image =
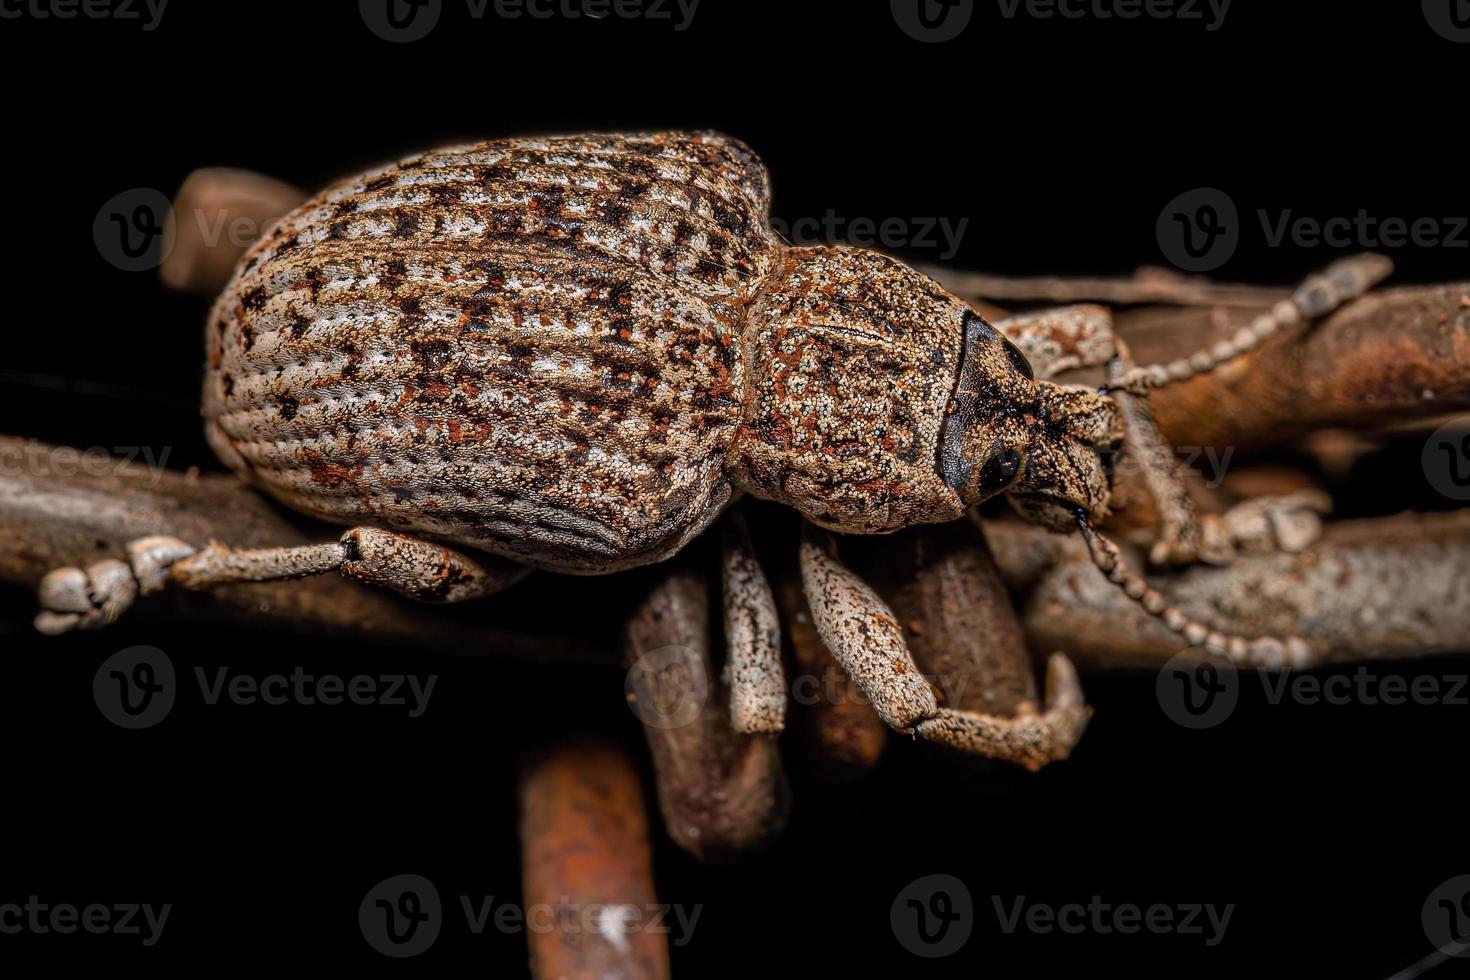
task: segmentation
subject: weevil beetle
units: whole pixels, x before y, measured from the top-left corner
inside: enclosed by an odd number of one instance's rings
[[[1076,307],[992,325],[927,277],[886,255],[849,247],[789,247],[769,229],[770,178],[746,145],[716,134],[659,133],[502,140],[430,152],[334,185],[277,222],[245,255],[209,315],[203,409],[209,443],[229,468],[296,510],[353,528],[330,545],[248,552],[149,537],[129,547],[129,562],[55,571],[42,586],[41,628],[56,631],[114,619],[138,591],[313,574],[333,569],[423,600],[456,601],[493,593],[527,569],[599,575],[671,557],[745,493],[789,505],[820,529],[873,534],[952,519],[1004,492],[1023,516],[1058,530],[1082,529],[1102,571],[1191,641],[1243,658],[1250,645],[1190,621],[1120,565],[1115,548],[1092,529],[1109,511],[1108,458],[1124,443],[1124,418],[1111,394],[1048,380],[1094,340],[1092,363],[1114,362],[1115,391],[1138,393],[1234,358],[1284,326],[1325,312],[1387,273],[1376,257],[1339,263],[1233,340],[1184,362],[1127,370],[1103,322]],[[811,536],[802,546],[803,581],[822,637],[893,727],[981,751],[995,751],[994,720],[938,707],[880,599],[838,562],[830,546]],[[783,708],[774,600],[743,533],[726,534],[726,593],[738,726],[752,732],[778,730]],[[1053,659],[1049,700],[1075,730],[1080,703],[1069,663]],[[1047,756],[1046,733],[1022,735],[1030,760]]]

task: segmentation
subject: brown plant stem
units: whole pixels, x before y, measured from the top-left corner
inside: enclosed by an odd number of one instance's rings
[[[1302,552],[1242,556],[1226,567],[1192,566],[1173,574],[1149,577],[1188,615],[1248,635],[1296,634],[1314,646],[1324,664],[1464,652],[1470,645],[1470,510],[1328,523],[1320,541]],[[1063,650],[1084,669],[1159,665],[1183,649],[1183,642],[1100,575],[1076,537],[1056,535],[1011,520],[987,523],[986,536],[1010,590],[1028,596],[1020,611],[1030,647],[1038,651]]]
[[[287,546],[334,540],[342,529],[295,518],[232,477],[160,470],[32,440],[0,439],[0,580],[33,591],[42,576],[53,568],[123,557],[125,543],[147,535],[168,534],[198,545],[214,540],[241,547]],[[332,574],[291,581],[230,586],[199,593],[173,589],[141,601],[127,616],[153,615],[215,624],[230,623],[344,637],[409,643],[450,651],[525,659],[609,663],[606,643],[518,614],[520,587],[501,597],[461,607],[434,607],[412,603],[388,592],[364,587]]]
[[[697,570],[675,561],[635,610],[624,630],[625,661],[629,667],[630,700],[643,725],[655,768],[659,803],[669,835],[685,850],[703,860],[727,860],[765,845],[783,828],[788,802],[788,791],[775,736],[738,734],[731,725],[727,691],[711,654],[709,599],[706,578]]]
[[[528,931],[532,976],[538,980],[666,980],[670,975],[666,933],[648,926],[660,923],[652,875],[650,834],[641,781],[636,765],[623,748],[599,737],[571,737],[532,754],[522,773],[519,788],[524,901],[532,927]],[[539,922],[551,928],[534,928]]]

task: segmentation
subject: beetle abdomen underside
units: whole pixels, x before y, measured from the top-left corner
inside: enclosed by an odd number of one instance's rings
[[[336,522],[381,525],[490,551],[542,568],[593,574],[666,557],[710,522],[731,496],[721,461],[740,424],[745,378],[741,335],[744,304],[770,269],[775,246],[765,226],[766,182],[758,161],[742,145],[722,138],[672,135],[501,141],[431,153],[338,185],[283,219],[245,258],[211,314],[204,402],[210,441],[227,463],[296,509]]]

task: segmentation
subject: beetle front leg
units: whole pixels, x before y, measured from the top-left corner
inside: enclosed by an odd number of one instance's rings
[[[1103,365],[1115,354],[1115,344],[1111,312],[1105,307],[1092,304],[1079,304],[1012,315],[996,321],[993,326],[1023,352],[1037,379],[1049,380],[1066,371]]]
[[[1198,560],[1205,550],[1204,531],[1193,500],[1181,476],[1181,468],[1173,449],[1164,439],[1146,397],[1119,389],[1112,395],[1121,412],[1126,436],[1126,450],[1137,464],[1144,484],[1157,512],[1157,528],[1148,559],[1154,564],[1187,564]],[[1126,344],[1119,338],[1114,338],[1116,354],[1108,363],[1109,382],[1120,381],[1133,369],[1132,356]]]
[[[783,731],[787,701],[785,678],[782,665],[779,617],[772,589],[758,562],[745,523],[737,511],[730,512],[722,528],[722,576],[725,634],[727,647],[725,677],[730,693],[731,725],[741,734],[775,734]]]
[[[486,557],[473,559],[454,549],[376,528],[360,527],[347,531],[336,543],[259,549],[233,549],[213,541],[200,551],[174,537],[147,537],[131,542],[126,548],[128,562],[108,558],[84,569],[60,568],[45,575],[38,588],[41,610],[34,625],[43,633],[57,634],[76,629],[97,629],[113,623],[139,596],[159,591],[171,583],[190,589],[205,589],[220,585],[300,578],[337,570],[351,579],[386,588],[417,601],[451,603],[483,597],[505,589],[529,573],[526,567]]]
[[[1106,365],[1109,385],[1119,385],[1134,372],[1134,363],[1127,347],[1114,331],[1111,312],[1105,307],[1087,304],[1022,313],[999,321],[994,325],[1025,353],[1039,379],[1048,380],[1065,371]],[[1198,559],[1203,552],[1202,529],[1194,504],[1181,477],[1173,449],[1164,440],[1145,396],[1117,389],[1112,394],[1122,414],[1129,458],[1135,463],[1159,517],[1150,559],[1154,564],[1189,563]]]
[[[876,592],[836,558],[830,540],[824,541],[809,527],[801,545],[801,568],[808,601],[819,632],[836,659],[862,689],[885,722],[896,730],[921,736],[988,757],[1009,760],[1034,771],[1069,754],[1089,716],[1075,672],[1065,657],[1056,654],[1049,662],[1045,711],[1006,717],[941,707],[928,680],[922,675],[905,642],[897,618]]]

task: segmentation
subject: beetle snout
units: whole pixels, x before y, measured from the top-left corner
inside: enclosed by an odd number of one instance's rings
[[[1025,475],[1009,496],[1013,507],[1029,520],[1061,532],[1073,529],[1079,508],[1093,521],[1100,521],[1107,516],[1111,493],[1113,460],[1123,440],[1122,419],[1114,401],[1090,389],[1056,385],[1045,381],[1038,383],[1043,424],[1032,445]]]

